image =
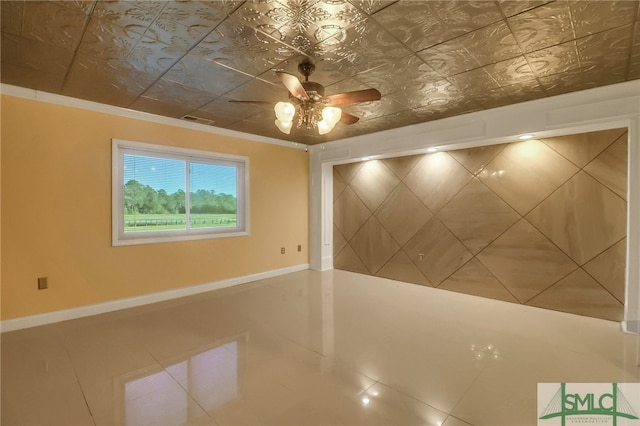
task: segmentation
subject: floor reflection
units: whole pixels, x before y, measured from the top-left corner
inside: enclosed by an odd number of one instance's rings
[[[115,407],[121,407],[116,412],[115,424],[132,425],[184,424],[199,416],[201,410],[212,411],[238,398],[241,394],[242,372],[246,363],[248,332],[228,340],[204,347],[167,363],[164,369],[144,369],[114,378],[115,397]],[[197,405],[191,397],[197,397]]]

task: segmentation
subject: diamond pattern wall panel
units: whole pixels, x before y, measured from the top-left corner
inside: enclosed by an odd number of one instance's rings
[[[549,239],[571,257],[577,264],[582,265],[621,239],[626,235],[626,202],[618,196],[584,172],[580,172],[552,194],[526,216],[528,221],[535,226]]]
[[[617,321],[622,319],[625,281],[626,249],[626,223],[627,133],[624,128],[529,141],[339,165],[334,166],[334,267],[442,289]]]

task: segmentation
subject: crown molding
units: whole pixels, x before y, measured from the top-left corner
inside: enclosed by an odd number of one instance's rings
[[[158,115],[100,103],[37,90],[10,85],[2,83],[0,87],[0,94],[63,106],[75,108],[138,120],[167,125],[219,135],[232,137],[296,149],[307,150],[307,145],[302,143],[287,141],[211,126]]]

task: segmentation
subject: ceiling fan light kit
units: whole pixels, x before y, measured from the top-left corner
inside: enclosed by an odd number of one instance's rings
[[[315,71],[315,65],[308,60],[298,64],[298,70],[305,78],[304,83],[293,75],[283,71],[276,71],[277,76],[289,92],[290,102],[277,102],[274,106],[274,111],[276,116],[275,125],[282,133],[289,134],[293,126],[293,121],[297,114],[296,128],[304,127],[308,130],[317,129],[320,136],[329,133],[338,122],[349,125],[357,122],[359,118],[344,112],[334,105],[340,105],[379,100],[382,96],[377,89],[368,89],[325,96],[324,87],[316,82],[309,81],[309,75]],[[261,101],[232,101],[262,104],[268,103]]]

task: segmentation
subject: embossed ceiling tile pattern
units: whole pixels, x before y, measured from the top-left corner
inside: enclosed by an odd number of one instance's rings
[[[500,144],[496,145],[484,146],[481,147],[457,150],[447,151],[451,156],[460,163],[470,172],[475,175],[481,172],[488,163],[499,154],[506,145],[504,144]]]
[[[543,88],[538,84],[536,80],[530,80],[522,83],[506,86],[490,90],[482,94],[474,96],[474,101],[483,106],[485,109],[508,105],[542,98],[548,96]]]
[[[379,117],[398,113],[407,110],[406,106],[399,103],[389,97],[383,97],[380,101],[359,103],[347,106],[341,110],[361,118],[359,119],[363,122],[369,120]]]
[[[495,89],[500,87],[493,77],[483,68],[478,68],[473,70],[459,74],[448,79],[460,92],[472,95],[480,95],[491,89]]]
[[[414,264],[404,251],[400,250],[377,272],[376,276],[404,282],[412,283],[427,286],[432,286],[427,279]]]
[[[353,0],[349,1],[364,12],[370,15],[374,14],[380,10],[387,7],[392,4],[396,2],[396,0]]]
[[[334,202],[340,196],[347,186],[347,184],[340,174],[339,174],[335,168],[333,170],[333,198]]]
[[[571,161],[579,167],[583,167],[597,156],[621,136],[626,131],[623,129],[614,129],[595,132],[541,139],[541,141]]]
[[[256,31],[252,28],[234,19],[226,19],[211,32],[195,47],[189,52],[207,58],[205,59],[214,60],[232,59],[236,51],[246,49],[257,40]]]
[[[579,39],[576,40],[578,54],[583,68],[587,70],[592,69],[603,69],[611,71],[620,70],[617,72],[626,77],[626,69],[631,47],[632,25],[626,25],[626,26]]]
[[[348,163],[334,166],[334,169],[342,176],[346,183],[349,183],[358,172],[364,165],[364,162],[358,162],[354,163]]]
[[[459,40],[453,39],[421,51],[417,53],[427,64],[444,77],[452,76],[478,67],[479,63],[473,58]]]
[[[234,103],[230,103],[228,98],[224,97],[220,97],[194,111],[190,111],[188,115],[211,120],[213,125],[223,127],[227,127],[247,116],[252,116],[258,114],[266,109],[271,113],[274,109],[260,105]]]
[[[175,118],[179,118],[189,113],[194,108],[183,105],[177,105],[160,99],[146,96],[140,96],[129,106],[137,110],[146,112]]]
[[[259,75],[281,62],[295,52],[290,48],[282,43],[235,20],[227,19],[205,37],[190,53],[201,56],[207,59],[251,75]]]
[[[606,289],[622,303],[625,299],[625,279],[626,257],[626,237],[589,262],[583,266],[583,269],[593,277]]]
[[[578,90],[584,90],[610,84],[618,83],[624,81],[626,72],[621,68],[616,71],[611,71],[603,69],[596,69],[589,71],[580,71],[574,70],[559,74],[550,76],[540,77],[539,81],[549,96],[553,96],[571,92]]]
[[[73,50],[78,46],[88,19],[85,9],[75,2],[58,2],[54,1],[44,2],[37,2],[25,1],[24,7],[22,35],[29,38],[54,46]]]
[[[347,245],[347,241],[337,227],[334,224],[333,229],[333,253],[334,257],[339,253],[341,252],[343,248]]]
[[[447,26],[449,31],[457,35],[464,34],[489,25],[502,19],[502,14],[494,2],[480,1],[470,1],[440,2],[431,2],[431,6],[436,13]]]
[[[2,32],[7,34],[22,35],[23,20],[22,19],[25,3],[22,1],[4,1],[0,2],[1,8],[0,16]]]
[[[577,268],[576,264],[552,243],[523,218],[498,238],[477,256],[477,257],[522,304]]]
[[[407,64],[400,61],[392,64],[388,64],[375,69],[364,72],[357,75],[357,80],[361,82],[368,87],[375,88],[381,92],[383,102],[387,94],[397,92],[406,88],[408,83],[406,80],[398,78],[399,73],[408,72]],[[413,72],[416,80],[423,82],[434,82],[443,78],[413,54],[403,60],[410,61],[415,61],[414,65],[419,67],[422,71],[418,77],[415,70]],[[413,79],[410,84],[415,84]],[[420,64],[415,60],[420,60]]]
[[[334,203],[334,223],[346,239],[350,240],[360,228],[370,217],[371,213],[351,188],[347,187]]]
[[[578,58],[577,47],[575,41],[571,41],[536,51],[526,54],[526,57],[534,72],[537,77],[563,73],[569,71],[579,69],[581,64]]]
[[[625,200],[627,199],[627,181],[628,157],[627,153],[628,137],[626,132],[616,140],[616,141],[584,168],[584,170]]]
[[[398,178],[403,179],[423,157],[423,154],[414,155],[398,157],[390,158],[381,160],[385,165],[391,169]]]
[[[448,30],[448,26],[440,20],[436,14],[432,11],[428,2],[408,2],[398,2],[388,7],[376,14],[374,18],[390,32],[414,51],[418,51],[438,44],[446,40],[454,38],[456,36]]]
[[[325,94],[329,95],[337,93],[367,89],[370,87],[354,78],[348,77],[338,71],[333,71],[334,75],[331,79],[335,82],[325,86]],[[334,70],[334,65],[326,62],[322,64],[328,68]],[[385,99],[382,98],[374,104],[366,103],[370,105],[378,105],[377,102],[381,102]],[[345,104],[344,107],[350,106],[359,104]],[[314,71],[314,76],[310,79],[316,79]],[[279,87],[283,87],[281,83]],[[335,76],[340,76],[336,78]]]
[[[438,217],[457,238],[475,255],[479,252],[518,220],[520,216],[486,186],[475,177],[438,213]]]
[[[633,22],[638,2],[634,1],[610,1],[588,2],[574,0],[569,2],[569,6],[571,11],[576,38],[598,33],[614,28],[627,25]]]
[[[62,93],[65,79],[65,75],[61,74],[54,74],[46,72],[12,64],[2,65],[2,76],[3,82],[18,86],[27,87],[48,92],[57,94]],[[5,48],[3,43],[2,49]]]
[[[403,248],[405,252],[413,262],[427,278],[432,285],[437,286],[474,256],[472,255],[438,219],[434,217],[413,236]]]
[[[187,114],[190,117],[194,117],[197,119],[203,119],[210,124],[222,128],[228,128],[239,121],[247,112],[245,108],[237,107],[231,110],[225,107],[220,113],[216,112],[212,113],[203,108],[197,110],[191,111]],[[207,105],[214,109],[220,108],[220,104],[227,101],[221,98],[217,99]]]
[[[318,43],[324,48],[339,45],[344,42],[347,36],[345,29],[351,27],[367,17],[355,7],[348,2],[320,2],[317,8],[306,6],[307,1],[295,0],[296,1],[289,0],[287,3],[290,10],[285,12],[286,17],[280,16],[274,18],[280,22],[287,21],[284,28],[291,29],[285,33],[297,31],[299,35],[302,35],[302,27],[300,24],[300,18],[312,20],[313,24],[305,32],[305,36],[314,44]],[[294,40],[290,44],[296,47]],[[296,9],[296,2],[300,5]]]
[[[481,66],[513,58],[521,54],[520,49],[505,21],[500,21],[457,38]],[[497,10],[497,7],[492,2],[484,2],[490,5]]]
[[[501,87],[512,87],[517,84],[523,84],[524,88],[528,84],[534,83],[535,76],[531,68],[525,58],[520,56],[514,58],[485,66],[484,69]]]
[[[509,17],[548,3],[553,0],[498,0],[498,3],[505,16]]]
[[[90,22],[79,46],[78,51],[97,58],[105,60],[112,60],[116,61],[125,59],[129,53],[143,36],[134,32],[113,24],[108,20],[93,16]]]
[[[121,69],[117,70],[112,69],[108,62],[79,54],[70,69],[65,86],[65,93],[70,96],[78,95],[93,101],[125,107],[130,107],[132,103],[139,96],[155,81],[154,77],[138,71]]]
[[[425,84],[432,84],[442,80],[441,76],[414,53],[395,62],[394,62],[364,73],[359,74],[357,78],[369,87],[374,87],[381,91],[383,95],[407,89],[407,87]],[[403,76],[403,78],[398,78],[398,76]]]
[[[404,245],[433,215],[407,187],[401,183],[396,188],[380,207],[375,215],[380,222],[400,245]]]
[[[224,94],[225,101],[232,100],[255,101],[263,101],[276,103],[287,98],[286,89],[283,90],[282,85],[276,85],[258,78],[254,78],[248,82]],[[269,105],[234,103],[230,103],[228,107],[235,107],[237,106],[250,108],[252,106],[268,110],[273,112],[273,106]],[[246,115],[250,115],[248,110]]]
[[[516,15],[508,18],[508,23],[520,45],[525,52],[529,52],[538,50],[565,42],[574,38],[570,10],[566,1],[555,1]]]
[[[161,13],[154,21],[145,35],[150,38],[152,33],[154,38],[167,44],[174,44],[178,47],[187,50],[191,48],[221,22],[224,20],[227,14],[224,8],[224,3],[182,2],[167,2]]]
[[[578,171],[577,167],[538,140],[530,140],[530,141],[508,144],[488,166],[477,176],[489,187],[512,207],[521,214],[525,214]]]
[[[159,100],[172,99],[176,98],[180,101],[176,103],[184,108],[185,113],[176,116],[180,117],[188,112],[195,110],[213,100],[215,96],[207,92],[197,89],[188,87],[179,83],[161,78],[157,81],[144,93],[144,97]]]
[[[351,246],[370,272],[374,274],[401,248],[375,217],[371,217],[349,242]]]
[[[251,80],[252,76],[238,72],[226,67],[193,54],[187,54],[183,59],[164,75],[165,79],[177,82],[189,87],[206,91],[215,95],[220,95]],[[208,75],[213,77],[208,79],[197,78],[202,75]]]
[[[298,75],[297,65],[306,58],[317,64],[312,80],[324,84],[329,94],[372,87],[380,89],[384,100],[345,108],[362,119],[354,126],[339,126],[324,137],[307,130],[288,135],[273,130],[273,114],[262,114],[248,104],[245,112],[225,102],[210,103],[208,117],[217,116],[216,126],[307,144],[314,144],[447,117],[461,114],[640,78],[640,15],[637,1],[608,2],[596,1],[484,1],[298,0],[224,1],[32,1],[0,1],[2,28],[2,82],[120,106],[132,104],[131,93],[140,95],[160,77],[216,95],[223,95],[255,77],[279,86],[285,100],[287,93],[274,71],[281,70]],[[88,56],[104,61],[115,76],[92,72],[81,74],[78,62],[86,62]],[[477,69],[484,65],[484,69],[458,78],[457,85],[467,90],[462,91],[445,79]],[[184,109],[176,98],[176,110],[160,108],[174,117]],[[221,68],[197,62],[191,57],[198,56]],[[491,75],[474,85],[469,77]],[[257,91],[250,98],[263,101]],[[46,53],[39,44],[53,47]],[[12,36],[29,41],[19,43]],[[112,84],[116,91],[107,93]],[[66,51],[55,51],[62,45]]]
[[[439,287],[441,289],[479,296],[494,299],[517,303],[517,299],[500,283],[482,263],[475,258],[473,258],[442,283]]]
[[[456,101],[464,101],[464,97],[463,92],[447,80],[442,79],[431,83],[415,83],[407,84],[404,89],[392,93],[387,96],[395,101],[409,108],[416,109],[426,106],[431,106],[430,112],[436,112],[445,109],[449,111]]]
[[[623,318],[623,305],[617,300],[586,273],[582,269],[578,269],[562,280],[528,302],[526,304],[543,308],[606,319],[620,322]]]
[[[387,31],[373,20],[370,19],[365,21],[357,26],[358,32],[349,43],[355,54],[349,54],[338,65],[341,70],[351,75],[378,67],[412,54],[411,50],[401,43]]]
[[[351,187],[358,196],[373,213],[395,188],[398,184],[399,180],[388,167],[385,166],[380,160],[366,161],[364,164],[349,183]]]
[[[182,58],[185,54],[184,50],[177,49],[172,45],[165,45],[160,42],[153,41],[143,36],[131,50],[126,59],[126,65],[143,72],[151,76],[160,76],[166,72]]]
[[[483,107],[476,99],[468,98],[461,94],[457,96],[448,98],[444,95],[433,96],[429,98],[424,106],[416,108],[410,111],[416,115],[419,121],[434,120],[481,110]]]
[[[6,63],[12,63],[19,67],[26,68],[43,73],[55,75],[60,75],[63,77],[72,62],[74,52],[70,49],[48,45],[35,40],[7,34],[2,34],[2,57],[3,69]]]
[[[334,267],[337,269],[360,273],[366,274],[370,274],[370,272],[355,252],[351,246],[347,244],[334,259]]]
[[[341,126],[339,136],[342,138],[349,137],[365,133],[380,131],[387,129],[396,128],[420,122],[420,117],[413,111],[409,110],[405,110],[400,112],[372,118],[363,122],[361,127],[353,126]]]
[[[450,200],[471,180],[472,176],[469,172],[449,155],[444,152],[426,155],[420,161],[406,177],[404,181],[407,186],[431,211],[436,213]]]
[[[581,171],[530,212],[526,218],[545,235],[580,265],[585,263],[622,238],[626,235],[626,202],[585,173]],[[586,210],[583,206],[590,206]]]

